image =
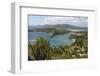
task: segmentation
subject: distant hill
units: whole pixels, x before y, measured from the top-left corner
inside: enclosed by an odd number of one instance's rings
[[[44,25],[30,26],[28,27],[28,31],[45,31],[56,30],[60,30],[58,29],[62,30],[66,30],[68,31],[71,30],[69,31],[78,30],[83,30],[87,31],[89,29],[86,27],[81,27],[68,24],[57,24],[55,25]]]
[[[70,29],[76,29],[83,30],[87,30],[89,28],[85,27],[81,27],[68,24],[58,24],[56,25],[45,25],[45,27],[48,27],[57,28]]]

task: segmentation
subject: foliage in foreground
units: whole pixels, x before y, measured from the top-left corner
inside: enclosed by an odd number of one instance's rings
[[[31,45],[29,42],[29,47],[32,52],[32,56],[34,57],[34,60],[41,60],[50,59],[50,45],[48,41],[49,40],[47,40],[43,38],[38,38],[36,44],[35,45]],[[30,59],[31,59],[31,58],[30,57]]]
[[[29,52],[29,55],[28,60],[44,60],[59,59],[67,59],[82,58],[87,58],[88,57],[87,52],[88,54],[88,46],[87,48],[88,44],[87,37],[87,33],[83,33],[83,34],[79,36],[73,35],[72,34],[71,39],[75,39],[75,42],[70,45],[61,46],[58,48],[54,47],[50,47],[49,41],[46,39],[42,38],[38,38],[36,44],[35,45],[31,45],[30,42],[28,46],[29,46],[28,48]]]

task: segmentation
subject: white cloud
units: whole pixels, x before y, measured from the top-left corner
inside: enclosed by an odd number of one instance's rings
[[[82,27],[87,26],[87,18],[73,17],[46,17],[44,20],[44,24],[52,24],[50,25],[59,24],[69,24],[77,26],[84,26]]]

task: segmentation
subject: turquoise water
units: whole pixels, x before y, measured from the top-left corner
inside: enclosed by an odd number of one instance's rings
[[[34,44],[36,42],[34,42],[36,38],[42,37],[48,39],[51,47],[57,47],[65,45],[71,42],[71,39],[70,39],[68,34],[57,35],[52,37],[51,38],[50,34],[43,32],[28,32],[28,41],[29,41]]]

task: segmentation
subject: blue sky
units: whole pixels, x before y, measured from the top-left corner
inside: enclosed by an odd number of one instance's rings
[[[42,25],[40,26],[47,24],[55,25],[56,24],[70,24],[76,26],[87,27],[88,25],[88,18],[84,17],[64,17],[50,16],[42,16],[30,15],[29,18],[29,24],[27,25],[32,26]]]
[[[43,25],[44,24],[43,21],[47,16],[35,16],[31,15],[30,17],[29,15],[29,25]]]

